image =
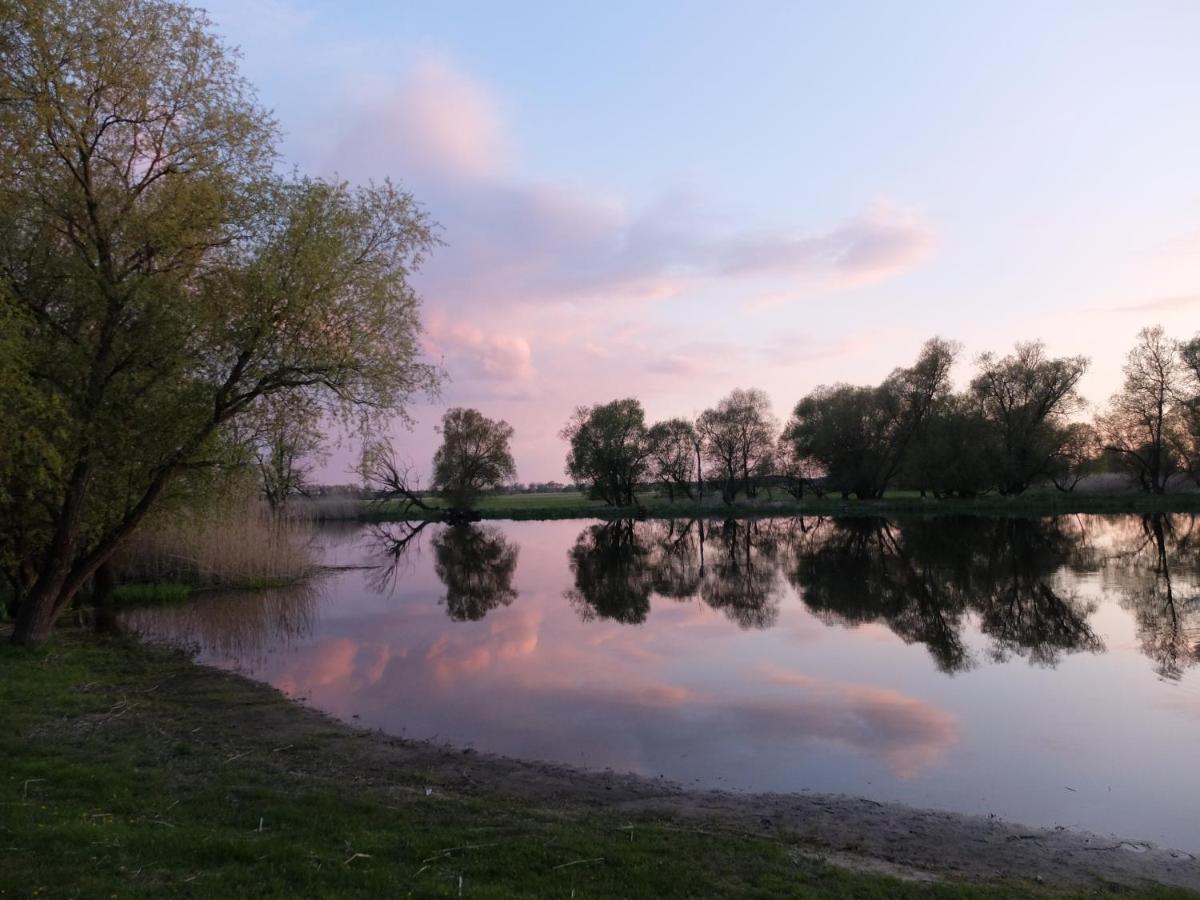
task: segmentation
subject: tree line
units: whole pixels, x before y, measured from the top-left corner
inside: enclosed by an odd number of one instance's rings
[[[636,506],[636,490],[657,484],[670,498],[702,499],[711,490],[726,503],[757,497],[764,487],[779,487],[800,499],[806,490],[871,500],[898,486],[938,497],[1014,496],[1045,482],[1070,492],[1086,474],[1102,471],[1125,471],[1145,492],[1162,494],[1176,476],[1200,481],[1200,334],[1188,341],[1173,340],[1159,327],[1142,329],[1125,362],[1123,385],[1091,423],[1076,418],[1086,407],[1077,387],[1090,362],[1083,356],[1052,357],[1041,342],[1019,343],[1009,355],[982,354],[966,390],[954,391],[950,373],[962,350],[959,344],[937,337],[926,342],[912,366],[897,368],[878,385],[823,384],[798,400],[787,423],[778,423],[765,392],[739,388],[693,419],[676,417],[648,425],[640,401],[628,398],[577,408],[560,434],[569,444],[565,472],[594,498],[615,506]]]

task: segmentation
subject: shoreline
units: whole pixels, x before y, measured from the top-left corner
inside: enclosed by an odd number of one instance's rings
[[[74,658],[111,668],[110,683],[64,681],[59,704],[79,709],[49,709],[32,719],[30,753],[61,754],[60,743],[99,767],[120,769],[127,751],[144,765],[144,756],[166,753],[166,776],[176,791],[171,808],[189,799],[188,778],[229,780],[224,793],[241,797],[246,781],[291,793],[323,786],[348,805],[377,798],[408,816],[448,816],[479,807],[483,828],[499,808],[522,822],[544,818],[575,829],[604,825],[604,834],[667,836],[687,841],[750,841],[749,860],[768,849],[795,867],[815,866],[889,884],[932,882],[976,892],[1001,884],[1072,890],[1118,885],[1137,894],[1152,883],[1200,893],[1200,863],[1194,854],[1080,832],[1024,827],[997,819],[915,808],[840,795],[736,793],[685,788],[662,779],[514,759],[354,728],[245,676],[194,663],[182,653],[140,643],[131,637],[104,639],[62,630],[38,663],[13,648],[0,657],[14,676],[18,665],[65,666]],[[56,776],[35,766],[11,777],[25,778],[24,792],[44,799]],[[238,827],[278,828],[278,813],[262,815],[247,807]],[[161,810],[148,826],[158,838],[180,822]],[[9,681],[4,696],[18,700],[22,685]],[[8,791],[20,799],[21,783],[9,780]],[[60,862],[47,861],[47,871],[57,872]],[[10,835],[5,841],[18,845],[24,838]],[[112,815],[111,809],[83,815]]]
[[[611,507],[587,501],[555,505],[517,504],[504,505],[489,498],[474,513],[482,520],[633,519],[698,519],[715,520],[818,516],[852,517],[983,516],[1031,518],[1078,514],[1109,514],[1200,513],[1200,492],[1160,495],[1037,495],[1026,497],[988,497],[967,500],[899,497],[870,500],[823,498],[800,501],[737,502],[730,504],[652,500],[641,506]],[[323,517],[323,522],[350,521],[372,522],[442,520],[439,510],[412,509],[402,513],[384,506],[373,509],[368,507],[349,515]]]

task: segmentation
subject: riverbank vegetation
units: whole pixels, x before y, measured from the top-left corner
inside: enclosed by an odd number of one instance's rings
[[[437,241],[434,227],[414,198],[387,181],[361,186],[286,173],[277,156],[279,130],[201,9],[169,0],[50,0],[5,8],[0,28],[0,317],[0,422],[21,424],[0,445],[0,568],[16,609],[13,640],[33,646],[47,641],[54,623],[154,511],[187,481],[271,444],[260,439],[265,423],[290,420],[296,407],[363,430],[403,414],[411,397],[436,388],[440,372],[420,359],[419,299],[408,280]],[[264,457],[264,467],[288,474]]]
[[[1,784],[6,865],[0,868],[0,894],[154,897],[223,895],[352,897],[390,895],[488,897],[578,896],[667,897],[717,896],[845,898],[1085,897],[1096,891],[1087,883],[1067,888],[1030,880],[902,881],[881,873],[887,867],[777,829],[712,818],[683,818],[666,813],[606,809],[600,801],[544,793],[518,798],[478,777],[489,763],[481,759],[472,778],[458,774],[474,757],[354,731],[292,704],[265,686],[195,666],[177,653],[67,630],[52,652],[0,646],[0,701],[8,716],[0,745],[10,769]],[[1166,898],[1188,896],[1179,889],[1102,885],[1104,896]],[[856,872],[821,862],[827,854],[862,867]],[[1082,877],[1059,870],[1053,878]]]
[[[1051,358],[1039,342],[1019,344],[1009,355],[982,354],[966,391],[954,392],[950,376],[961,348],[939,337],[929,340],[912,366],[896,368],[879,386],[822,385],[801,398],[783,427],[773,416],[768,396],[758,389],[738,389],[692,420],[673,418],[647,426],[641,402],[631,397],[577,409],[561,434],[569,445],[566,473],[593,498],[615,507],[635,507],[639,485],[656,485],[671,499],[703,500],[706,487],[729,506],[756,501],[774,486],[801,502],[806,494],[879,501],[900,490],[938,498],[1021,497],[1043,485],[1071,495],[1087,476],[1103,472],[1121,473],[1146,494],[1163,495],[1184,484],[1200,484],[1200,337],[1184,342],[1169,338],[1159,327],[1142,330],[1126,361],[1124,386],[1092,425],[1077,418],[1086,406],[1076,387],[1089,365],[1085,356]]]

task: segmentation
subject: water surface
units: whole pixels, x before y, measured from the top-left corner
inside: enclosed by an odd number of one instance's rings
[[[130,613],[126,623],[147,636],[192,645],[201,661],[244,672],[347,721],[414,738],[432,738],[515,756],[664,776],[684,783],[747,790],[840,792],[1044,825],[1083,828],[1200,851],[1197,750],[1200,739],[1200,521],[1177,515],[1030,519],[779,519],[754,522],[503,522],[461,527],[395,524],[320,532],[321,554],[329,565],[349,566],[302,589],[253,595],[202,596],[185,606]]]

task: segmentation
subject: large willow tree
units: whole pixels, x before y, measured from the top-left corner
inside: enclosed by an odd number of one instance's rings
[[[170,0],[0,0],[0,356],[0,569],[16,597],[15,641],[44,643],[55,620],[123,541],[183,477],[218,460],[232,437],[273,398],[289,394],[362,423],[402,411],[410,396],[435,385],[436,372],[418,360],[419,302],[408,279],[435,237],[413,198],[387,184],[362,188],[277,173],[276,129],[202,12]]]

